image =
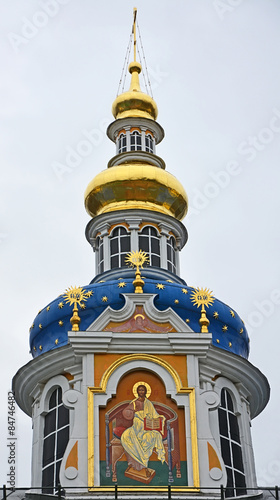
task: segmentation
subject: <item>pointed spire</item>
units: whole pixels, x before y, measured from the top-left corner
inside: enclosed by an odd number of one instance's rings
[[[133,25],[134,44],[134,62],[136,62],[136,20],[137,12],[137,8],[134,7],[133,12],[134,16]]]
[[[142,69],[142,68],[141,64],[137,61],[136,54],[136,46],[137,42],[136,37],[136,24],[137,8],[134,7],[133,12],[134,16],[133,21],[133,25],[132,30],[134,41],[134,61],[129,64],[128,71],[132,74],[130,87],[128,92],[136,91],[141,92],[140,84],[139,79],[139,75]]]
[[[137,48],[136,25],[137,8],[133,8],[133,18],[132,33],[134,41],[134,60],[129,65],[128,70],[131,75],[131,81],[129,90],[117,96],[117,97],[113,103],[112,110],[113,116],[118,119],[129,117],[141,117],[156,120],[158,112],[156,104],[152,97],[141,90],[139,79],[139,75],[142,70],[142,65],[137,60]]]

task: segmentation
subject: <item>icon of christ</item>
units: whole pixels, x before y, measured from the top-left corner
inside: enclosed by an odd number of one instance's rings
[[[153,404],[148,398],[151,393],[151,388],[146,382],[139,382],[134,385],[133,390],[135,397],[123,411],[123,417],[129,420],[133,419],[133,424],[122,433],[121,442],[126,454],[128,466],[124,475],[142,482],[149,483],[155,475],[155,471],[148,467],[149,459],[155,449],[159,460],[163,463],[165,462],[165,450],[163,440],[165,417],[158,414]]]

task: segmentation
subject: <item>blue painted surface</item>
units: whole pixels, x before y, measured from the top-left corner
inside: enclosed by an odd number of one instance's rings
[[[70,321],[73,307],[66,304],[62,295],[48,304],[36,317],[30,330],[30,349],[33,357],[68,344],[68,331],[72,329]],[[242,321],[236,312],[216,298],[213,305],[206,309],[207,317],[210,322],[209,330],[212,334],[212,342],[214,346],[247,358],[249,354],[249,340],[247,331]],[[196,332],[200,331],[199,323],[200,311],[191,301],[190,296],[194,288],[181,284],[160,279],[156,280],[147,277],[145,280],[144,293],[156,294],[154,304],[157,309],[162,311],[170,307]],[[85,301],[85,309],[79,309],[79,315],[81,319],[80,331],[85,331],[96,318],[109,306],[113,309],[118,310],[122,308],[125,302],[123,294],[135,292],[132,282],[134,277],[121,279],[115,279],[101,283],[96,282],[82,288],[87,292],[92,291],[92,296]],[[118,286],[121,280],[127,285],[122,288]],[[156,284],[164,284],[164,289],[158,289]],[[107,297],[107,302],[102,301],[102,297]],[[59,303],[63,303],[63,308],[59,307]],[[218,312],[218,318],[212,315]],[[183,293],[184,288],[189,293]],[[61,327],[58,322],[64,322]],[[227,331],[222,330],[226,325]]]

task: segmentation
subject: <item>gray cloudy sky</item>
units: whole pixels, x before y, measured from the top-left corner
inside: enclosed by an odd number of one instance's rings
[[[271,0],[138,0],[138,17],[155,99],[159,109],[158,121],[165,128],[166,138],[156,151],[166,161],[167,169],[182,181],[188,194],[191,208],[185,221],[190,239],[181,255],[181,274],[190,286],[208,286],[217,297],[237,310],[246,323],[251,339],[251,361],[268,377],[272,391],[269,406],[253,422],[252,431],[259,485],[280,484],[279,415],[279,326],[280,318],[279,241],[280,67],[280,1]],[[83,207],[83,196],[86,186],[114,154],[114,146],[103,131],[112,119],[111,104],[115,98],[131,27],[134,2],[127,0],[98,2],[90,0],[1,0],[0,89],[1,212],[0,239],[1,267],[1,314],[2,370],[0,423],[3,442],[1,448],[1,483],[6,483],[7,394],[14,372],[30,360],[28,341],[29,327],[38,311],[70,285],[86,285],[94,275],[94,256],[84,236],[84,229],[89,218]],[[18,410],[18,452],[17,485],[30,485],[31,421]],[[94,128],[96,143],[86,156],[76,156],[75,165],[69,163],[68,152],[79,151],[80,142]]]

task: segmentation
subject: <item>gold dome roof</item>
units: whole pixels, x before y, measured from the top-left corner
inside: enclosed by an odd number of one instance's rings
[[[85,206],[88,213],[93,217],[108,212],[116,210],[133,209],[143,209],[157,211],[174,217],[180,220],[186,215],[188,208],[188,201],[186,193],[182,185],[173,175],[162,169],[149,165],[137,162],[129,164],[115,166],[101,172],[89,183],[85,193]]]
[[[120,162],[112,166],[110,161],[108,165],[109,168],[99,173],[89,184],[85,193],[85,207],[90,216],[95,217],[101,214],[118,210],[139,209],[156,211],[173,217],[180,220],[186,215],[188,208],[188,201],[186,193],[180,182],[171,174],[159,166],[152,165],[150,157],[156,156],[143,148],[141,160],[135,151],[128,149],[125,154],[118,154],[113,160],[119,157]],[[131,75],[131,84],[129,90],[119,95],[115,100],[112,107],[112,111],[116,120],[138,118],[140,123],[143,118],[156,121],[158,113],[157,106],[152,97],[140,90],[139,75],[142,68],[140,63],[136,61],[136,9],[134,9],[134,61],[129,64],[129,71]]]
[[[141,91],[139,80],[139,74],[142,68],[140,62],[134,61],[129,64],[129,71],[131,74],[131,84],[129,90],[119,95],[112,104],[112,113],[115,119],[119,119],[129,117],[141,117],[156,120],[158,113],[157,106],[153,98]]]

